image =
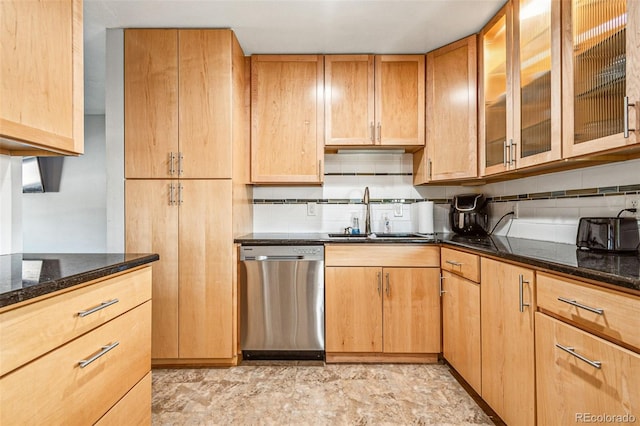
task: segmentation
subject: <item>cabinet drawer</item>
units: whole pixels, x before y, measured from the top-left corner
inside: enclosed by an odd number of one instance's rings
[[[80,335],[97,327],[109,320],[143,303],[151,298],[151,266],[146,268],[121,275],[69,292],[8,311],[0,315],[0,340],[2,344],[0,351],[0,376],[1,376]],[[86,311],[117,300],[118,301],[92,313]],[[80,316],[79,312],[87,312],[87,316]]]
[[[640,356],[628,350],[538,312],[535,319],[536,348],[538,425],[564,425],[590,423],[584,415],[632,416],[640,417]],[[600,363],[599,369],[555,345],[560,345],[591,361],[596,361]],[[629,421],[615,420],[601,423],[628,423]]]
[[[446,270],[475,282],[480,282],[480,256],[473,254],[445,248],[441,248],[441,269]]]
[[[368,266],[383,267],[387,266],[406,267],[439,267],[440,247],[429,245],[374,244],[355,244],[330,244],[325,247],[325,262],[326,266]]]
[[[151,425],[151,419],[152,389],[151,371],[142,379],[113,407],[96,423],[96,426],[107,426],[136,425]]]
[[[0,378],[0,424],[63,424],[71,422],[78,424],[93,424],[150,371],[151,315],[151,302],[149,301],[34,361]],[[97,359],[81,369],[79,361]],[[104,354],[105,345],[118,345]]]
[[[537,272],[537,293],[538,307],[571,321],[596,333],[630,345],[640,350],[640,316],[636,313],[640,312],[640,298],[635,296],[622,294],[608,289],[596,287],[582,282],[569,279],[542,272]],[[602,313],[596,313],[589,309],[594,309]]]

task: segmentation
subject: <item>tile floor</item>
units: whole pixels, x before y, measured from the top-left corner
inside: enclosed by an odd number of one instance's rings
[[[242,365],[234,368],[208,369],[153,369],[153,389],[152,420],[154,425],[464,425],[493,425],[492,421],[453,377],[446,365],[438,364],[421,365],[393,364],[333,364],[327,365],[291,363]]]

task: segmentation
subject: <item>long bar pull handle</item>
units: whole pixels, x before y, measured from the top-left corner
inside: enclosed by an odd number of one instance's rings
[[[173,182],[171,182],[169,188],[169,205],[171,206],[175,205],[174,192],[174,186]]]
[[[440,297],[442,297],[444,293],[446,293],[447,292],[443,290],[443,280],[446,278],[442,275],[440,275],[439,278],[439,289]]]
[[[512,140],[514,139],[511,139],[510,142],[509,152],[510,162],[509,160],[510,165],[515,165],[516,161],[516,147],[517,143]]]
[[[377,288],[379,296],[383,295],[382,294],[382,274],[383,273],[379,272],[377,274],[378,283],[378,287]]]
[[[182,184],[178,184],[177,186],[178,190],[178,205],[182,205],[183,203],[183,190],[184,188]]]
[[[174,154],[175,153],[171,152],[169,154],[169,175],[172,176],[175,174],[174,162],[175,158]]]
[[[102,346],[102,350],[88,359],[86,360],[82,360],[78,362],[80,368],[84,368],[98,359],[119,345],[119,341],[118,343],[117,341],[110,345]]]
[[[461,267],[462,265],[462,263],[450,260],[446,260],[445,262],[453,266]]]
[[[574,299],[569,299],[562,297],[558,297],[558,301],[560,301],[571,305],[591,312],[599,315],[603,315],[604,314],[604,310],[600,308],[593,308],[589,306],[582,304],[578,302]]]
[[[322,182],[322,160],[318,160],[318,181],[321,182]]]
[[[370,125],[370,133],[371,139],[370,139],[372,144],[375,143],[375,127],[374,122],[371,122]]]
[[[623,116],[624,132],[624,138],[629,138],[629,135],[630,131],[634,131],[637,129],[631,129],[629,126],[629,107],[634,107],[637,105],[634,103],[629,103],[629,97],[625,95],[624,100]]]
[[[107,307],[115,304],[119,302],[119,299],[114,299],[109,301],[103,302],[99,305],[94,307],[87,310],[80,311],[77,313],[79,317],[85,317],[96,312],[101,310]]]
[[[428,179],[431,180],[432,178],[432,160],[430,159],[428,159],[428,164],[427,162],[428,169],[428,173],[427,171],[428,177]]]
[[[594,368],[601,369],[602,363],[599,361],[593,361],[577,353],[573,347],[567,347],[556,343],[555,346],[560,349],[572,355],[577,358],[594,367]]]
[[[380,143],[381,143],[381,124],[382,123],[378,122],[377,127],[377,142]]]
[[[507,155],[508,143],[506,139],[503,144],[503,164],[505,168],[506,168],[508,164]]]
[[[390,273],[386,273],[385,275],[386,279],[386,293],[387,297],[390,297]]]
[[[530,306],[530,304],[526,303],[524,303],[523,296],[523,289],[524,283],[529,283],[529,281],[524,281],[524,277],[521,273],[519,276],[519,310],[521,313],[524,312],[524,308]]]
[[[178,160],[178,176],[182,176],[183,174],[183,157],[182,152],[178,152],[177,156]]]

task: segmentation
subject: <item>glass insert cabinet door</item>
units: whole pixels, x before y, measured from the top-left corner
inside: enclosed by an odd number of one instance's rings
[[[638,29],[640,22],[640,2],[636,0],[564,0],[562,7],[564,35],[563,82],[564,93],[563,118],[563,157],[569,157],[617,148],[637,142],[637,111],[640,71],[638,64],[640,52]]]

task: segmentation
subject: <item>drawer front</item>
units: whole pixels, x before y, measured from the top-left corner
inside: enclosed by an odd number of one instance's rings
[[[0,378],[0,424],[93,424],[150,371],[151,323],[151,302],[149,301],[34,361]],[[79,362],[96,358],[92,363],[81,368]],[[117,342],[117,346],[106,352],[104,348]]]
[[[599,288],[577,281],[542,272],[537,272],[537,289],[538,307],[558,315],[597,333],[632,346],[640,350],[640,315],[640,298],[632,295],[626,295],[603,288]],[[593,310],[601,311],[601,313],[593,312]]]
[[[96,423],[96,426],[110,426],[133,425],[151,425],[152,386],[151,373],[150,372],[139,382],[114,406]]]
[[[441,269],[446,270],[475,282],[480,282],[480,256],[473,254],[445,248],[441,248]]]
[[[640,418],[640,356],[628,350],[538,312],[535,319],[537,380],[537,397],[538,425],[563,425],[593,423],[595,416],[602,415],[611,416],[609,421],[600,420],[598,424],[609,423],[613,424],[634,423],[629,416]],[[586,359],[582,360],[555,345],[561,345]],[[600,362],[599,369],[584,360]],[[628,420],[622,420],[626,414]]]
[[[439,267],[440,257],[440,248],[432,245],[375,244],[374,244],[332,244],[325,246],[325,266],[369,266],[382,267],[386,266],[405,267]]]
[[[0,376],[5,374],[45,353],[60,346],[78,336],[87,332],[143,303],[151,298],[151,266],[146,268],[121,275],[69,292],[33,303],[1,314],[0,319],[0,340],[2,344],[0,351]],[[94,308],[102,308],[82,316],[78,312],[87,312]]]

